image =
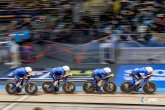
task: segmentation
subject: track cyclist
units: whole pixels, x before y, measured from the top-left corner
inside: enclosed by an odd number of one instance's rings
[[[36,75],[32,73],[32,68],[30,67],[19,67],[21,68],[17,68],[13,73],[14,78],[15,77],[16,84],[15,91],[17,94],[17,90],[18,90],[20,85],[22,84],[23,80],[21,80],[21,78],[25,79],[31,77],[29,76],[33,76]]]
[[[111,73],[111,68],[107,67],[103,68],[99,68],[95,69],[92,75],[92,76],[94,79],[94,85],[96,85],[96,91],[100,91],[101,93],[101,84],[102,86],[103,79],[108,80],[109,77],[113,77],[115,75]]]
[[[142,79],[147,79],[151,77],[152,75],[153,77],[153,68],[148,66],[147,67],[137,68],[134,69],[130,75],[133,77],[135,77],[137,81],[135,83],[132,87],[133,90],[141,83]],[[141,75],[144,74],[144,77]]]
[[[52,69],[49,75],[53,78],[54,85],[52,89],[54,93],[55,92],[57,92],[53,90],[56,90],[57,84],[58,84],[60,79],[64,79],[69,76],[72,76],[72,73],[66,74],[67,71],[70,71],[70,67],[68,66],[64,66],[60,67],[56,67]]]

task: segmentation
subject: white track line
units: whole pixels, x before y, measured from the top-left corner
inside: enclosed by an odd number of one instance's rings
[[[9,110],[17,104],[19,103],[12,103],[10,104],[1,110]],[[28,97],[28,95],[26,95],[22,97],[15,101],[22,101]]]

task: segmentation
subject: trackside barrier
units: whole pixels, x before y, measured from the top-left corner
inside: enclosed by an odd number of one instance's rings
[[[134,68],[139,68],[147,66],[149,66],[153,67],[154,71],[153,74],[154,72],[154,76],[153,76],[149,79],[154,82],[156,84],[157,88],[165,88],[165,65],[161,64],[163,65],[159,65],[159,64],[157,65],[120,65],[118,66],[118,70],[116,71],[115,82],[117,85],[118,86],[120,86],[122,83],[123,82],[126,80],[129,81],[133,79],[129,76],[129,75]],[[142,77],[143,76],[145,75],[141,73]]]
[[[118,56],[118,63],[123,64],[151,64],[149,63],[156,64],[160,64],[158,63],[162,64],[165,63],[165,47],[139,47],[141,48],[137,47],[122,47],[124,48],[120,49],[120,56]]]
[[[91,80],[94,78],[88,77],[84,77],[80,78],[74,77],[75,78],[71,77],[67,79],[70,81],[81,82],[83,82],[87,80]],[[39,82],[48,81],[52,81],[52,78],[32,78],[29,80]],[[0,78],[1,81],[14,80],[16,79],[14,78],[2,78],[4,77]]]
[[[127,80],[128,81],[132,80],[130,76],[129,75],[134,68],[138,68],[142,67],[149,66],[153,67],[154,71],[154,76],[153,76],[149,79],[154,82],[157,86],[157,88],[165,88],[165,64],[154,64],[152,65],[115,65],[110,65],[108,66],[112,68],[112,72],[116,74],[115,75],[114,78],[110,78],[110,80],[115,82],[118,87],[125,81]],[[84,82],[84,81],[93,79],[92,77],[91,79],[91,74],[94,72],[92,71],[96,68],[72,68],[71,71],[72,69],[73,76],[72,76],[68,79],[71,81],[80,82]],[[33,72],[37,75],[33,77],[30,79],[33,81],[39,82],[46,81],[51,81],[52,79],[49,74],[51,68],[41,68],[37,69],[35,67]],[[10,70],[9,70],[5,73],[4,73],[0,79],[0,81],[2,81],[6,82],[8,80],[14,80],[13,73],[14,69]],[[99,68],[99,67],[100,66],[96,67]],[[143,74],[142,75],[143,77]]]

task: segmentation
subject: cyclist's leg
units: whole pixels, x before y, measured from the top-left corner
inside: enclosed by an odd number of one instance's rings
[[[134,84],[137,86],[140,84],[143,78],[142,77],[140,74],[137,74],[137,79],[138,81]]]
[[[52,80],[53,85],[51,86],[56,86],[58,82],[58,76],[54,74],[53,75],[51,74],[49,75],[52,77],[53,81]]]
[[[132,82],[128,87],[129,90],[134,90],[136,81],[136,74],[134,72],[129,75],[132,77]]]
[[[20,86],[21,85],[25,84],[24,83],[24,78],[23,80],[22,78]]]
[[[53,75],[54,79],[54,86],[58,86],[57,85],[59,81],[59,79],[57,75]]]
[[[18,90],[21,83],[21,81],[20,76],[16,75],[14,75],[15,79],[16,84],[15,82],[16,85],[14,89],[17,94],[17,90]]]
[[[95,76],[94,72],[91,76],[93,79],[94,77],[94,79],[91,86],[94,87],[96,87],[97,83],[97,81],[95,77]]]
[[[101,91],[102,79],[101,81],[102,76],[100,75],[96,75],[95,78],[97,82],[97,90],[100,91]]]
[[[15,77],[16,87],[19,87],[21,83],[21,78],[20,80],[21,77],[17,75],[13,76]]]
[[[137,90],[137,89],[139,85],[142,80],[142,76],[140,74],[136,74],[135,77],[137,81],[135,83],[132,87],[132,90]]]
[[[92,75],[93,79],[94,78],[92,86],[95,87],[97,87],[98,83],[98,76],[96,75]]]
[[[54,74],[55,75],[52,75],[53,80],[52,91],[55,93],[58,88],[57,85],[59,81],[59,80],[58,76]]]
[[[99,74],[97,79],[98,81],[98,86],[101,86],[102,84],[102,76],[100,75]]]

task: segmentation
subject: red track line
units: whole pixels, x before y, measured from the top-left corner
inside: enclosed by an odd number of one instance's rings
[[[48,51],[49,49],[52,48],[52,46],[56,45],[57,46],[56,44],[51,44],[49,45],[44,49],[45,50],[39,53],[38,55],[36,55],[36,58],[29,61],[26,61],[26,62],[34,62],[36,61],[42,57],[46,55],[49,55],[49,54],[55,54],[55,53],[66,52],[74,55],[75,53],[69,50],[71,50],[71,48],[64,48],[54,52],[50,52],[46,54],[46,51]],[[25,60],[24,60],[25,61]]]
[[[80,64],[84,56],[84,55],[81,54],[86,53],[89,46],[89,45],[86,46],[84,46],[84,47],[80,54],[77,55],[77,57],[76,64]]]

